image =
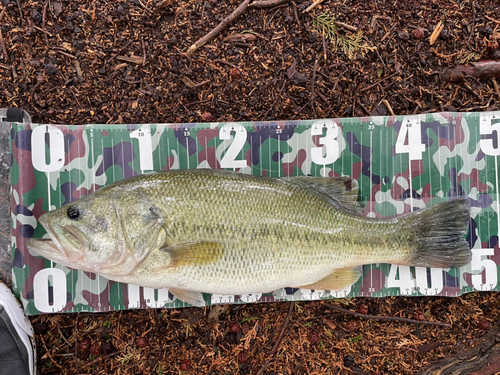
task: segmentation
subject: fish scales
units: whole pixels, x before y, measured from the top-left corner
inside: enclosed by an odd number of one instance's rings
[[[359,278],[362,264],[389,262],[406,265],[453,266],[470,260],[470,251],[463,237],[467,229],[469,210],[466,200],[450,202],[396,218],[380,219],[361,216],[355,202],[357,189],[347,178],[266,178],[226,171],[204,170],[179,170],[153,173],[126,179],[101,189],[79,201],[43,215],[40,220],[49,233],[51,241],[31,239],[27,246],[39,253],[69,266],[95,272],[111,279],[156,288],[171,288],[178,297],[194,304],[203,304],[203,300],[194,298],[192,293],[240,294],[269,292],[284,287],[337,288],[351,284]]]
[[[192,241],[215,242],[223,244],[220,260],[207,264],[184,266],[181,286],[194,290],[213,289],[219,288],[220,293],[249,292],[260,290],[272,291],[278,286],[297,286],[310,284],[329,274],[336,268],[343,268],[366,258],[370,252],[379,251],[382,257],[390,248],[377,246],[365,235],[356,240],[352,232],[364,225],[367,236],[372,230],[378,238],[386,222],[375,221],[368,227],[366,219],[348,212],[343,212],[326,197],[311,189],[305,189],[278,179],[258,179],[242,175],[194,173],[180,171],[168,177],[176,180],[172,183],[167,179],[159,185],[153,184],[140,187],[142,193],[150,196],[152,201],[159,202],[159,210],[165,213],[173,213],[175,224],[166,229],[174,243],[187,243]],[[155,261],[143,266],[145,273],[158,274],[160,283],[164,277],[160,269],[155,266],[164,263]],[[161,177],[152,175],[149,179]],[[388,220],[389,226],[394,221]],[[382,258],[374,261],[387,260]]]

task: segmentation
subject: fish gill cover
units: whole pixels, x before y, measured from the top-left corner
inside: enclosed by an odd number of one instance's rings
[[[91,273],[71,269],[42,258],[27,250],[26,243],[30,238],[42,238],[46,232],[37,220],[43,213],[79,199],[100,188],[127,177],[159,170],[208,168],[234,170],[253,175],[273,177],[302,176],[349,176],[358,182],[362,214],[369,217],[393,217],[458,197],[470,199],[471,213],[467,238],[473,253],[472,262],[465,267],[446,269],[375,264],[363,266],[363,275],[356,283],[342,290],[313,290],[286,288],[269,293],[234,296],[207,295],[206,304],[262,302],[337,298],[358,296],[419,295],[455,296],[478,290],[499,290],[500,250],[498,239],[500,204],[498,159],[500,155],[500,112],[484,113],[447,113],[405,116],[296,121],[229,123],[96,125],[67,126],[40,124],[12,124],[10,144],[12,157],[11,186],[13,285],[28,314],[86,311],[104,311],[136,308],[185,306],[165,289],[156,290],[110,281]]]

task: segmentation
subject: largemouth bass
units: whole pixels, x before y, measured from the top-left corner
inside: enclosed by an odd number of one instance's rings
[[[252,176],[229,171],[199,169],[164,171],[129,178],[103,188],[75,202],[44,214],[39,219],[50,237],[46,239],[29,239],[28,248],[49,259],[72,268],[93,272],[112,280],[154,288],[167,288],[180,300],[198,306],[205,305],[201,292],[226,295],[270,292],[285,287],[325,290],[336,290],[355,283],[362,274],[362,265],[376,263],[431,267],[457,267],[471,262],[471,252],[464,238],[468,228],[469,205],[466,199],[454,200],[394,218],[382,219],[361,216],[357,202],[357,183],[347,178],[320,178],[308,177],[274,178]]]

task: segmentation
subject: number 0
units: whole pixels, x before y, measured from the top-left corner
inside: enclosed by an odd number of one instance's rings
[[[31,139],[32,150],[31,154],[33,167],[38,170],[44,172],[54,172],[60,170],[64,165],[65,159],[64,140],[64,136],[61,130],[51,125],[37,126],[32,132]],[[48,136],[49,142],[49,161],[46,160],[46,145],[45,141],[47,135]]]
[[[67,291],[66,282],[66,275],[61,269],[55,268],[49,268],[38,271],[35,275],[33,282],[34,303],[36,308],[41,312],[47,313],[61,311],[67,303],[67,299],[66,295]],[[49,295],[49,277],[52,276],[52,282],[53,300],[51,305]]]

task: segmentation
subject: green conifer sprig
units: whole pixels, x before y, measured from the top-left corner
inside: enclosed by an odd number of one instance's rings
[[[357,51],[363,54],[367,51],[376,49],[376,47],[372,47],[363,42],[363,33],[361,30],[356,33],[345,34],[339,31],[339,29],[335,21],[335,16],[326,11],[317,17],[317,19],[313,20],[313,27],[316,32],[325,36],[325,38],[331,40],[334,52],[339,48],[346,54],[349,59],[354,59]]]

